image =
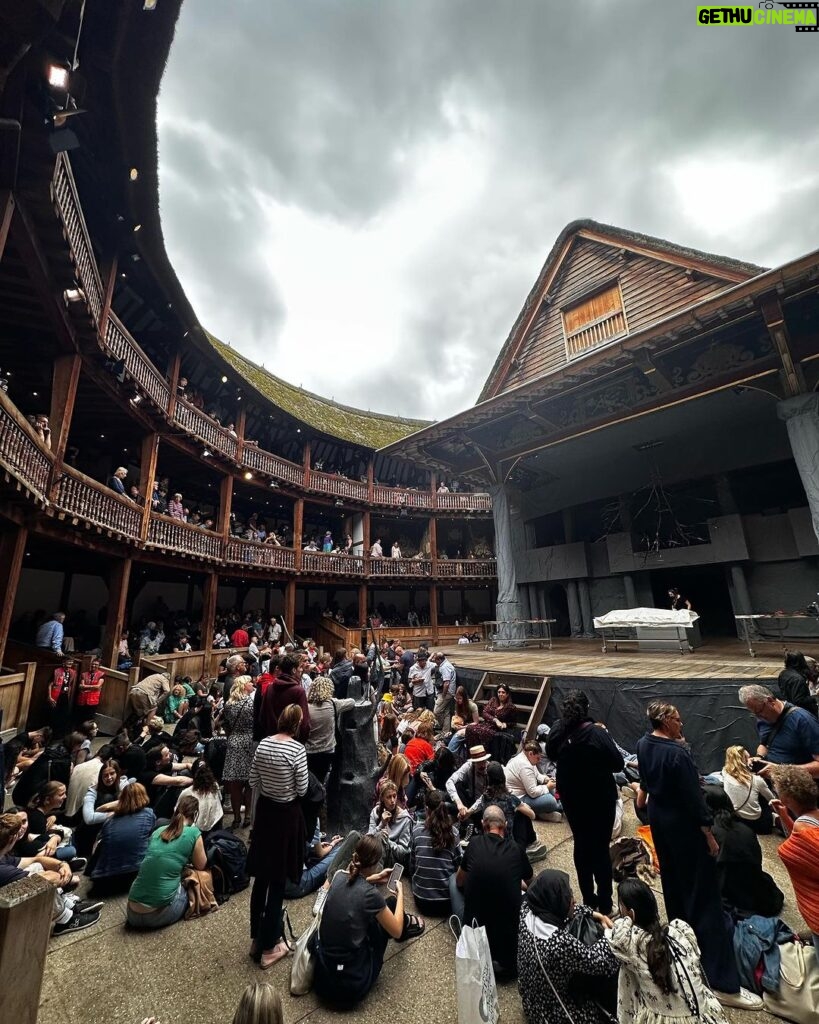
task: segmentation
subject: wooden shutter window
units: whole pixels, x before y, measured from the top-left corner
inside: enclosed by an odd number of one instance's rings
[[[627,327],[619,285],[615,283],[574,305],[563,310],[563,323],[568,355],[572,356],[576,355],[625,332]]]

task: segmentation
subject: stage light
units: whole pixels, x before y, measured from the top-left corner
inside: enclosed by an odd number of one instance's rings
[[[68,303],[82,301],[84,301],[85,296],[82,290],[78,288],[71,288],[65,290],[63,294],[64,301]]]
[[[132,167],[129,172],[129,177],[132,182],[137,181],[139,176],[139,172],[136,167]]]
[[[271,480],[269,485],[271,489],[277,489],[281,486],[280,485],[277,481],[273,480]]]
[[[69,73],[67,67],[59,64],[50,64],[48,68],[48,81],[50,86],[56,89],[65,90],[68,88],[69,80]]]
[[[228,379],[227,377],[223,375],[221,378],[221,382],[224,384],[225,383],[227,383]]]
[[[250,471],[246,471],[244,474],[244,478],[245,480],[249,480],[253,478],[253,473]]]
[[[212,453],[206,447],[203,451],[203,457],[206,458],[211,457]]]
[[[142,224],[136,224],[133,229],[133,233],[138,233],[141,229]]]
[[[144,0],[143,5],[143,11],[152,11],[156,9],[157,4],[157,0]]]

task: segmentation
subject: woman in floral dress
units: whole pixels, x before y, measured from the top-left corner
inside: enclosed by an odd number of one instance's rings
[[[250,826],[251,794],[248,779],[256,747],[253,736],[254,683],[248,674],[236,678],[231,688],[229,696],[219,721],[224,728],[228,738],[222,779],[230,797],[233,814],[232,828],[246,827]],[[243,822],[241,813],[243,803],[245,808],[245,817]]]

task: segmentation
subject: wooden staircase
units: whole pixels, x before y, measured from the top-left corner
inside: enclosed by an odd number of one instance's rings
[[[503,684],[509,688],[518,713],[516,723],[523,731],[523,742],[535,738],[538,725],[542,722],[551,694],[551,685],[549,677],[522,673],[488,671],[483,674],[472,699],[477,703],[480,714],[488,702],[495,694],[497,687]]]

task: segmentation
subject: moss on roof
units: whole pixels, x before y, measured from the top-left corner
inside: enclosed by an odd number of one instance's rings
[[[410,419],[369,412],[339,404],[284,381],[242,355],[230,346],[205,331],[205,335],[217,353],[225,359],[244,381],[284,412],[308,426],[325,434],[372,449],[381,448],[429,425],[431,421]]]

